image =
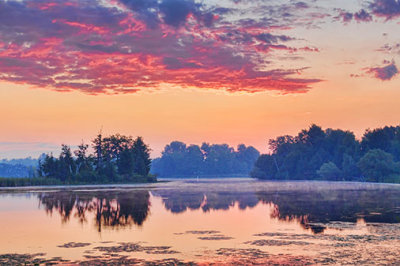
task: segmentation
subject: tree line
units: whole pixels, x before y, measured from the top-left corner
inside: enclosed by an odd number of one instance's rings
[[[91,143],[93,153],[89,153],[89,145],[83,143],[74,151],[67,145],[62,145],[60,154],[57,158],[52,154],[48,154],[39,160],[38,175],[46,178],[59,180],[64,183],[105,183],[124,182],[147,181],[155,181],[155,177],[149,175],[151,162],[150,155],[150,150],[141,137],[134,138],[118,134],[112,135],[105,137],[100,133]]]
[[[186,145],[184,142],[174,141],[164,147],[161,158],[154,159],[152,165],[152,172],[160,176],[169,177],[185,177],[208,176],[247,176],[260,154],[254,147],[241,144],[235,149],[226,144],[214,144],[204,143],[200,146],[196,145]]]
[[[371,130],[367,129],[360,142],[352,132],[338,129],[323,129],[315,124],[306,129],[300,131],[297,136],[280,136],[269,141],[270,153],[261,155],[257,160],[251,173],[253,178],[276,180],[314,180],[319,179],[324,180],[347,181],[391,182],[400,183],[400,127],[388,126]]]
[[[28,157],[27,158],[15,159],[4,159],[0,160],[0,177],[9,178],[14,178],[19,177],[17,178],[30,177],[34,177],[35,175],[36,168],[39,160]]]

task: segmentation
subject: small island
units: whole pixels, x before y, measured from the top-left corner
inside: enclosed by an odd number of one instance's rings
[[[60,156],[56,157],[52,154],[48,154],[39,159],[39,163],[33,177],[27,178],[0,178],[0,187],[28,186],[49,185],[75,185],[98,184],[145,183],[157,181],[156,176],[150,174],[151,159],[150,158],[150,150],[141,137],[134,138],[118,134],[112,135],[104,137],[100,132],[92,142],[92,146],[93,153],[89,153],[89,145],[83,143],[79,145],[77,150],[74,151],[67,145],[62,144]]]

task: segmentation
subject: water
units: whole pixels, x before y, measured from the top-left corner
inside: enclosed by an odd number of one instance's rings
[[[181,263],[212,264],[269,264],[276,263],[292,265],[317,264],[400,264],[400,186],[388,184],[310,182],[264,182],[247,179],[210,179],[197,181],[197,179],[172,181],[145,185],[65,187],[41,188],[6,189],[0,190],[0,264],[19,264],[29,262],[99,265],[104,264],[145,264],[168,265]]]

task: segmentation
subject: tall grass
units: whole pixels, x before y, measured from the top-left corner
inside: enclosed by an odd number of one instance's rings
[[[36,178],[0,178],[0,187],[9,187],[30,186],[34,186],[53,185],[62,185],[62,182],[56,179],[50,178],[38,177]]]

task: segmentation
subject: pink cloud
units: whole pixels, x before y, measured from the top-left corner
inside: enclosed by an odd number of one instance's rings
[[[383,81],[390,80],[396,76],[399,73],[397,68],[394,62],[391,63],[382,67],[376,67],[368,68],[366,72],[373,75],[374,77]]]
[[[0,79],[60,91],[70,91],[77,90],[88,94],[111,93],[133,93],[143,90],[155,90],[170,85],[251,93],[273,90],[283,94],[307,92],[320,79],[314,78],[304,78],[297,75],[299,69],[286,69],[274,67],[269,62],[274,50],[292,54],[298,52],[317,52],[318,48],[304,47],[296,47],[290,43],[296,39],[275,32],[290,29],[287,25],[271,25],[265,22],[248,20],[235,22],[224,19],[225,10],[205,7],[188,0],[182,0],[159,6],[157,1],[143,2],[143,6],[126,1],[116,2],[106,6],[99,2],[61,1],[29,0],[24,2],[8,1],[1,4],[5,14],[0,18],[0,34],[2,38],[0,45]],[[178,12],[175,7],[185,8]]]

